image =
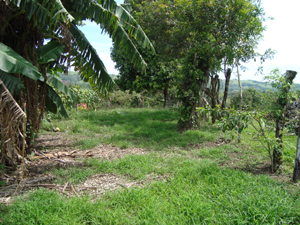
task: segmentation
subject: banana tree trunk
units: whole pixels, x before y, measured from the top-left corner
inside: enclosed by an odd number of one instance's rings
[[[23,125],[23,119],[26,115],[17,103],[8,90],[0,78],[0,137],[1,143],[0,150],[1,148],[0,155],[0,164],[16,165],[18,161],[22,160],[24,153],[24,147],[25,145],[23,137],[21,141],[24,143],[20,143],[20,136],[24,137],[25,133],[21,133],[19,128]]]

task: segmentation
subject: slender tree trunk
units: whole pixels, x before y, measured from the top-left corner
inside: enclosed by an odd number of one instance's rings
[[[217,103],[219,102],[218,100],[219,94],[218,96],[219,86],[219,76],[217,75],[211,77],[211,90],[210,94],[211,100],[211,106],[213,109],[216,108]],[[216,116],[212,111],[212,124],[214,124],[216,120]]]
[[[232,69],[228,68],[225,74],[225,85],[224,94],[221,105],[221,109],[224,109],[226,106],[226,102],[228,94],[229,86],[231,75],[231,70]]]
[[[237,73],[238,77],[238,82],[240,89],[240,98],[239,107],[239,111],[243,110],[242,109],[242,99],[243,97],[242,92],[242,88],[240,78],[239,69],[238,60],[236,60]],[[241,134],[242,133],[238,132],[238,143],[242,142],[241,141]],[[238,126],[239,128],[240,126],[240,120]]]
[[[290,88],[288,85],[287,87],[283,88],[283,92],[279,99],[278,98],[278,103],[282,111],[281,115],[276,119],[276,127],[275,136],[278,140],[279,146],[273,149],[273,165],[274,171],[275,173],[282,164],[282,151],[283,145],[282,147],[283,140],[282,135],[283,129],[285,122],[286,113],[285,111],[285,107],[287,103],[288,98],[287,98]],[[285,76],[286,82],[291,85],[297,73],[298,72],[287,70]]]
[[[170,99],[169,88],[167,84],[164,89],[164,106],[162,107],[166,107],[167,103],[167,101],[171,100]]]
[[[296,150],[295,162],[294,167],[293,176],[293,180],[294,182],[298,182],[300,179],[300,118],[299,120],[299,125],[298,136]]]

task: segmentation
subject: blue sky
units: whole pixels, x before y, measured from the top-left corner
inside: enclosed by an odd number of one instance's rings
[[[263,65],[265,75],[269,74],[270,71],[278,67],[282,73],[288,70],[294,70],[299,73],[295,79],[295,83],[300,83],[300,60],[299,56],[300,51],[299,36],[300,32],[299,29],[299,16],[300,0],[287,0],[283,1],[279,0],[262,0],[262,5],[266,13],[266,17],[273,17],[275,20],[269,20],[264,24],[268,27],[264,34],[264,39],[258,47],[258,52],[263,53],[266,49],[271,48],[277,51],[274,57],[274,59],[266,61]],[[110,49],[112,45],[111,39],[107,35],[101,34],[101,31],[97,25],[87,21],[85,26],[81,27],[81,29],[97,51],[100,57],[104,63],[107,69],[110,74],[118,74],[118,71],[114,67],[114,63],[110,57]],[[262,80],[263,76],[261,75],[255,76],[256,71],[260,63],[252,61],[244,65],[249,69],[244,72],[241,72],[241,76],[243,80],[249,79],[252,80]],[[235,73],[232,78],[236,78]],[[123,1],[118,0],[119,3]]]

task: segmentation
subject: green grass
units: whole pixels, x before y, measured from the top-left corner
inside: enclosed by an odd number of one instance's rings
[[[141,156],[135,156],[134,163],[128,163],[129,158],[101,167],[103,171],[118,170],[129,172],[143,168],[141,173],[146,174],[157,169],[161,172],[172,171],[173,177],[163,182],[153,182],[144,188],[131,188],[130,191],[124,190],[106,193],[103,197],[94,202],[88,197],[66,199],[56,192],[48,192],[40,190],[30,194],[25,201],[21,198],[9,207],[1,206],[0,213],[3,224],[296,224],[300,223],[300,215],[298,211],[300,203],[299,192],[295,194],[289,193],[285,185],[276,182],[267,176],[255,176],[241,171],[228,169],[219,169],[217,165],[206,160],[201,161],[174,157],[167,159],[174,165],[162,170],[158,167],[152,169],[148,166],[143,166],[146,160]],[[159,160],[155,159],[155,164],[159,165]],[[91,165],[96,166],[95,160]]]
[[[217,132],[221,136],[229,136],[220,132],[216,127],[208,126],[203,127],[203,131],[193,130],[183,133],[177,132],[178,112],[173,110],[141,109],[119,109],[115,110],[91,111],[81,110],[77,113],[75,112],[71,112],[70,119],[65,121],[53,122],[54,126],[59,128],[64,132],[71,134],[77,134],[84,139],[75,143],[84,149],[88,148],[92,148],[96,145],[102,143],[108,144],[112,143],[116,146],[124,148],[133,147],[133,146],[145,148],[151,150],[163,150],[167,148],[179,147],[184,148],[195,143],[201,143],[209,141],[215,141],[218,137],[214,134]],[[94,138],[95,134],[101,134]]]
[[[101,143],[111,144],[120,148],[141,147],[146,148],[146,154],[140,155],[129,155],[119,159],[107,160],[93,158],[85,160],[82,166],[64,167],[48,171],[58,178],[54,181],[59,184],[64,184],[68,181],[73,184],[80,184],[95,174],[104,173],[114,173],[129,180],[143,181],[144,187],[138,187],[111,192],[107,192],[94,201],[87,196],[67,198],[54,191],[38,190],[21,197],[9,206],[0,205],[0,223],[5,224],[300,224],[300,189],[285,183],[281,183],[266,175],[254,175],[244,171],[249,171],[261,163],[269,163],[266,151],[261,148],[258,143],[251,139],[251,128],[244,130],[242,138],[242,143],[238,145],[233,131],[224,133],[216,126],[202,124],[201,130],[193,130],[182,133],[176,131],[178,116],[177,111],[153,109],[119,109],[115,110],[71,112],[69,120],[53,119],[53,125],[60,128],[64,134],[77,139],[75,145],[83,149],[92,148]],[[292,152],[292,147],[284,149],[284,166],[290,169]],[[294,136],[288,136],[285,140],[292,146],[296,144]],[[148,179],[161,175],[168,177],[161,181]],[[220,144],[220,137],[227,142]]]

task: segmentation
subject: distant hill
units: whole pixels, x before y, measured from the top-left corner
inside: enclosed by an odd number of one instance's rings
[[[90,84],[81,80],[79,75],[78,73],[73,71],[69,71],[67,75],[61,74],[60,77],[61,79],[69,84],[73,85],[76,84],[82,87],[83,88],[91,88]],[[271,85],[265,82],[250,80],[243,80],[241,81],[242,85],[242,88],[245,89],[250,88],[254,88],[260,91],[265,92],[268,90],[272,89]],[[230,81],[229,92],[238,92],[239,90],[238,80],[237,79],[233,79]],[[220,94],[224,91],[225,81],[226,80],[221,80]],[[299,90],[300,88],[300,84],[294,84],[292,90]],[[114,79],[117,75],[112,75],[110,76]]]
[[[82,81],[78,73],[74,71],[68,71],[68,75],[62,74],[60,74],[60,78],[64,81],[71,85],[76,85],[74,84],[81,86],[82,88],[89,89],[91,88],[90,84],[88,82],[84,82],[83,79]],[[111,75],[112,79],[113,78],[117,75]]]
[[[254,88],[262,92],[266,92],[268,90],[272,89],[271,85],[265,82],[250,80],[242,80],[241,83],[243,89],[252,88]],[[229,92],[234,92],[239,91],[240,87],[239,89],[238,80],[236,79],[232,79],[230,82],[229,88]],[[226,80],[221,80],[221,86],[220,91],[222,92],[224,91],[225,81]],[[300,84],[294,84],[292,88],[292,90],[299,90],[300,88]]]

